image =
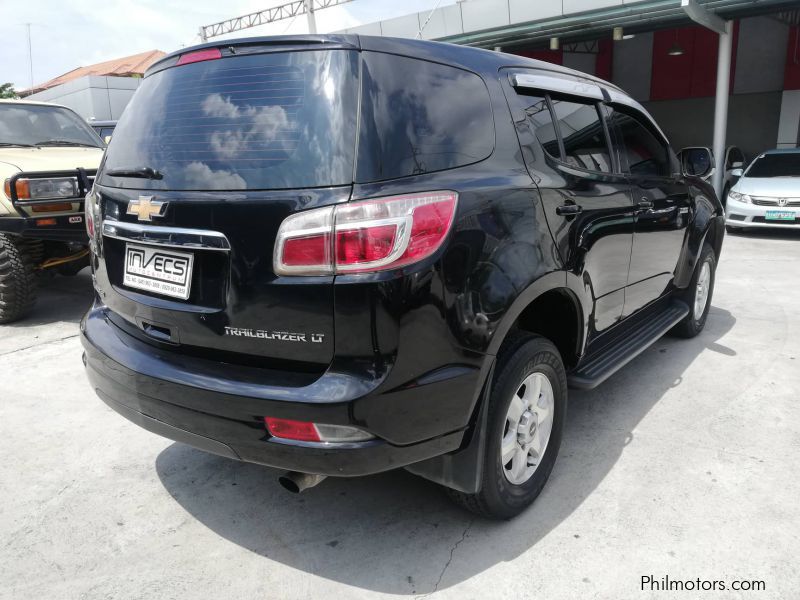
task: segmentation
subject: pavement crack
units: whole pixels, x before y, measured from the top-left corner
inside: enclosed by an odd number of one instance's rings
[[[461,536],[450,549],[449,557],[442,570],[431,592],[418,596],[417,599],[425,598],[437,592],[445,574],[449,567],[453,559],[455,551],[458,547],[466,538],[475,520],[473,517],[467,524]]]
[[[3,356],[47,345],[57,343],[73,338],[78,337],[81,333],[75,333],[55,339],[46,341],[36,344],[31,345],[0,353],[0,356]]]

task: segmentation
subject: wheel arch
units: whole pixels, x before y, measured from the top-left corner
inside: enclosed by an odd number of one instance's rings
[[[712,246],[716,257],[719,258],[724,232],[724,216],[719,210],[715,202],[707,197],[703,192],[695,194],[695,212],[692,220],[689,225],[675,274],[674,283],[676,288],[685,289],[689,284],[704,244],[707,240]]]
[[[567,284],[564,272],[556,272],[536,281],[522,292],[511,305],[493,335],[487,351],[491,355],[496,355],[511,332],[518,329],[543,336],[555,344],[558,349],[567,368],[574,365],[581,353],[585,334],[583,306],[575,293]]]

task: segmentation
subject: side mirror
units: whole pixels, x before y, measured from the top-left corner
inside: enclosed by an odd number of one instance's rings
[[[711,152],[706,148],[690,148],[684,149],[681,153],[681,161],[682,171],[684,175],[704,178],[710,174],[713,168],[714,161]]]
[[[731,168],[734,169],[740,169],[744,166],[742,161],[736,161],[731,163]]]
[[[733,168],[730,173],[732,177],[741,178],[743,175],[743,170],[741,166],[737,168]],[[734,167],[737,165],[741,165],[741,163],[734,163]]]

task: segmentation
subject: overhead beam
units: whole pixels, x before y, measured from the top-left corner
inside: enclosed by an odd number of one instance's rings
[[[690,19],[702,26],[724,35],[727,31],[726,26],[726,21],[715,14],[710,12],[700,5],[694,0],[682,0],[681,7]]]
[[[256,12],[200,27],[199,34],[201,41],[205,42],[210,38],[245,29],[275,22],[281,20],[292,18],[305,14],[308,19],[309,33],[316,33],[316,22],[313,14],[318,10],[346,3],[353,0],[294,0],[284,4]]]

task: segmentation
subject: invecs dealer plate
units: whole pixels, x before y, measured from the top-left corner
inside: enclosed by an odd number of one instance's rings
[[[189,298],[193,263],[193,254],[134,244],[126,244],[124,275],[123,281],[124,285],[153,293],[185,300]]]

